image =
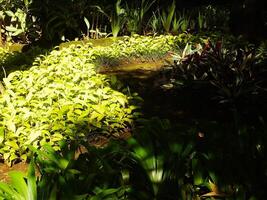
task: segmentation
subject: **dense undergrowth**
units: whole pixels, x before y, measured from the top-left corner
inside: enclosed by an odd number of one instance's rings
[[[90,134],[95,133],[107,135],[115,135],[127,128],[131,129],[135,106],[129,104],[129,97],[111,88],[112,86],[116,88],[116,79],[105,76],[96,73],[97,65],[107,64],[112,65],[120,59],[124,59],[133,57],[140,58],[152,58],[165,55],[169,50],[174,48],[174,41],[181,39],[171,36],[165,37],[144,37],[126,38],[115,44],[110,47],[100,47],[92,48],[89,44],[82,46],[72,46],[58,50],[53,50],[49,54],[40,56],[36,58],[28,70],[20,70],[10,73],[3,81],[5,89],[0,99],[1,103],[1,148],[0,152],[5,161],[11,162],[17,159],[27,160],[28,144],[38,148],[47,142],[58,149],[58,141],[65,139],[86,139]],[[8,52],[3,50],[2,56],[8,59]],[[10,63],[3,59],[4,66]]]
[[[0,48],[0,75],[0,161],[12,165],[22,161],[30,162],[28,173],[10,172],[10,183],[0,183],[0,200],[35,200],[60,199],[103,200],[107,199],[156,200],[203,200],[225,199],[230,200],[259,200],[266,199],[267,175],[266,159],[267,133],[267,76],[266,7],[264,1],[221,1],[129,0],[80,0],[76,1],[62,0],[0,0]],[[157,71],[149,71],[149,77],[140,79],[128,72],[114,76],[99,74],[102,69],[110,69],[130,64],[154,63],[166,59],[168,64]],[[24,46],[20,52],[12,52],[10,47],[14,42]],[[61,41],[72,41],[56,47]],[[101,148],[91,146],[99,141]],[[100,39],[105,40],[95,40],[90,44],[87,39]]]
[[[28,62],[26,69],[13,72],[3,79],[4,87],[0,99],[0,116],[1,122],[0,135],[1,147],[0,152],[6,162],[11,163],[18,160],[32,160],[28,175],[11,173],[12,184],[0,184],[0,199],[88,199],[93,200],[102,199],[179,199],[188,200],[211,199],[244,200],[263,199],[266,195],[265,189],[266,181],[266,104],[266,43],[257,46],[233,37],[205,36],[201,37],[183,34],[179,36],[141,37],[126,37],[109,47],[93,47],[89,44],[72,46],[60,50],[55,49],[49,53],[37,57],[32,64]],[[130,89],[125,90],[115,77],[96,73],[98,67],[104,65],[112,67],[123,60],[132,59],[148,59],[163,58],[166,54],[173,55],[174,62],[168,67],[141,83],[128,84]],[[89,145],[86,140],[92,134],[110,136],[122,133],[129,131],[134,135],[127,140],[113,141],[104,148],[96,148]],[[138,84],[142,86],[137,90],[144,99],[142,110],[144,115],[140,116],[140,108],[135,106],[135,99],[140,99],[133,90],[138,88]],[[176,116],[180,111],[184,112],[182,121]],[[34,175],[34,167],[40,172],[39,178]],[[3,57],[8,59],[9,52],[3,50]],[[2,61],[3,68],[8,68],[8,61]],[[146,105],[151,110],[145,110]],[[163,116],[169,119],[159,119]],[[81,150],[77,156],[77,149]]]

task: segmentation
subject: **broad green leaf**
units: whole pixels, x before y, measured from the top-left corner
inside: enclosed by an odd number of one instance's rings
[[[1,182],[0,183],[0,189],[10,195],[13,195],[14,191],[15,190],[12,190],[10,186],[8,184]]]
[[[5,137],[5,131],[4,127],[0,127],[0,143],[2,143],[4,141]]]
[[[49,196],[49,199],[47,200],[57,200],[57,186],[58,185],[54,184],[53,188]]]
[[[21,172],[13,171],[9,173],[9,177],[10,175],[12,185],[19,194],[26,200],[30,199],[29,198],[27,190],[28,191],[27,185],[24,179],[25,177],[25,175]]]
[[[6,30],[12,32],[16,32],[18,29],[16,27],[10,26],[6,26]]]
[[[13,17],[14,15],[14,13],[12,11],[9,10],[7,11],[4,12],[10,17]]]
[[[10,153],[8,152],[6,153],[4,153],[3,156],[4,160],[8,160],[10,157]]]
[[[36,140],[39,136],[41,136],[42,133],[40,132],[42,131],[32,130],[29,136],[29,143],[31,143]]]
[[[17,36],[25,32],[24,31],[23,29],[17,29],[16,32],[15,30],[13,34],[12,32],[12,36]]]
[[[18,144],[14,141],[6,141],[5,144],[6,145],[11,147],[16,150],[20,148],[19,147]]]
[[[28,191],[27,189],[28,195],[29,200],[37,200],[37,190],[36,179],[34,165],[33,161],[31,161],[28,169],[27,179]]]

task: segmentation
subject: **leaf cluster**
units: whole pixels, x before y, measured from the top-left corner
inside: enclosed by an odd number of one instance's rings
[[[95,69],[94,58],[94,52],[91,47],[86,46],[73,46],[59,50],[54,50],[48,55],[39,56],[35,61],[30,69],[26,71],[16,71],[9,74],[7,78],[4,78],[5,91],[0,98],[0,113],[1,139],[0,152],[4,159],[10,162],[18,158],[25,160],[27,159],[28,145],[39,147],[48,142],[58,150],[58,142],[63,139],[69,139],[86,138],[92,133],[96,133],[110,135],[131,126],[132,122],[132,113],[135,107],[128,104],[129,98],[120,92],[113,90],[110,86],[110,79],[104,75],[97,74]]]

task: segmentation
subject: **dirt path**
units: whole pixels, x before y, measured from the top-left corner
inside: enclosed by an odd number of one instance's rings
[[[28,168],[28,164],[23,162],[19,162],[21,163],[18,163],[11,167],[5,164],[1,163],[0,164],[0,182],[6,182],[10,181],[8,174],[11,171],[21,171],[26,173]]]

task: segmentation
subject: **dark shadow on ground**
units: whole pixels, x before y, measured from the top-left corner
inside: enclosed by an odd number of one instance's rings
[[[166,150],[165,144],[173,143],[177,145],[183,137],[187,139],[185,145],[194,144],[193,150],[197,156],[194,159],[198,164],[198,170],[202,177],[208,177],[210,173],[215,173],[217,182],[220,186],[225,187],[230,186],[244,188],[240,191],[249,196],[255,196],[261,199],[265,194],[265,187],[267,183],[263,177],[266,177],[265,168],[266,162],[264,158],[267,154],[266,149],[267,141],[266,132],[267,106],[266,108],[267,95],[258,95],[252,102],[247,102],[243,99],[239,99],[236,103],[237,107],[233,107],[226,104],[219,104],[214,95],[216,92],[215,88],[205,87],[198,83],[179,89],[175,89],[161,86],[169,84],[169,80],[163,70],[155,71],[144,78],[140,70],[138,74],[126,73],[117,73],[118,79],[130,88],[131,93],[137,92],[143,99],[141,110],[144,119],[150,120],[156,117],[159,121],[151,121],[149,129],[144,129],[144,125],[138,131],[139,123],[137,119],[136,123],[137,127],[133,135],[147,147],[148,141],[153,141],[157,150],[156,155],[164,154],[165,158],[171,155],[171,151]],[[157,127],[163,123],[165,119],[170,122],[168,132],[164,129]],[[180,155],[169,159],[168,170],[180,157]],[[234,199],[242,199],[231,195],[231,191],[228,190],[230,196]],[[260,179],[265,183],[259,184]],[[184,163],[178,162],[184,167]],[[193,183],[191,179],[186,181]],[[145,134],[148,138],[144,139]],[[202,188],[199,192],[203,192]],[[155,133],[158,134],[156,138]],[[174,140],[178,137],[177,141]]]
[[[44,49],[36,46],[32,46],[28,50],[22,51],[14,51],[6,54],[2,61],[0,61],[0,68],[1,66],[0,75],[0,80],[4,80],[2,79],[5,78],[11,73],[14,71],[21,70],[26,70],[33,66],[32,65],[36,57],[43,54],[47,54],[52,49]]]

